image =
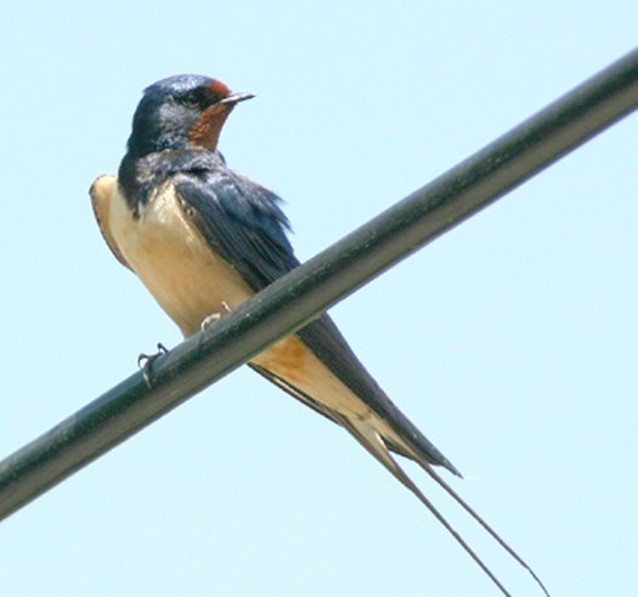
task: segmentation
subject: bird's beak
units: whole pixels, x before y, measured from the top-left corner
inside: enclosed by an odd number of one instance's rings
[[[221,104],[228,104],[232,106],[239,102],[253,98],[255,95],[251,93],[241,92],[236,93],[232,93],[218,102]]]

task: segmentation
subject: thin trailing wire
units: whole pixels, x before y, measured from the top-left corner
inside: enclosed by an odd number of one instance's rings
[[[281,278],[210,328],[184,342],[152,363],[150,388],[141,372],[137,372],[32,442],[0,462],[0,519],[3,519],[246,361],[280,338],[298,329],[325,310],[407,256],[474,214],[638,107],[638,50],[634,50],[483,149],[389,209],[289,274]]]

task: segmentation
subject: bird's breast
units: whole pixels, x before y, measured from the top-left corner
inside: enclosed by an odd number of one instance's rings
[[[101,221],[108,212],[108,225],[103,227],[103,233],[114,250],[137,275],[163,309],[175,322],[186,337],[199,331],[203,320],[211,314],[226,312],[226,306],[233,310],[255,293],[229,264],[216,255],[183,208],[173,186],[167,183],[150,196],[148,203],[140,208],[138,218],[133,214],[114,180],[110,178],[108,182],[112,191],[107,199],[106,187],[100,191],[96,207]],[[330,409],[351,418],[366,420],[371,416],[370,408],[351,391],[296,335],[281,340],[254,358],[253,362],[310,396],[314,397]]]
[[[182,207],[173,185],[167,182],[149,197],[149,201],[140,209],[139,217],[134,217],[120,191],[116,190],[111,201],[109,223],[110,230],[124,258],[167,314],[174,320],[185,336],[191,335],[199,330],[203,319],[214,313],[223,313],[227,304],[232,310],[251,296],[253,292],[232,267],[216,255]]]

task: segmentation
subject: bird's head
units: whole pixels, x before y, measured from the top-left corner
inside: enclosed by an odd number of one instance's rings
[[[248,93],[232,93],[225,84],[218,80],[198,75],[177,75],[157,82],[146,88],[134,115],[132,132],[128,142],[129,155],[139,157],[168,149],[181,149],[195,146],[212,150],[216,148],[223,124],[237,102],[254,97]]]

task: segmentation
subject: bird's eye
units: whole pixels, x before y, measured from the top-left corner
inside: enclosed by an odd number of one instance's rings
[[[180,102],[181,103],[187,106],[194,107],[201,107],[204,103],[204,99],[200,91],[196,89],[197,90],[190,91],[186,93],[179,98]]]
[[[191,107],[202,109],[206,108],[219,101],[220,97],[209,88],[211,87],[199,87],[186,93],[180,98],[180,102],[185,105]]]

